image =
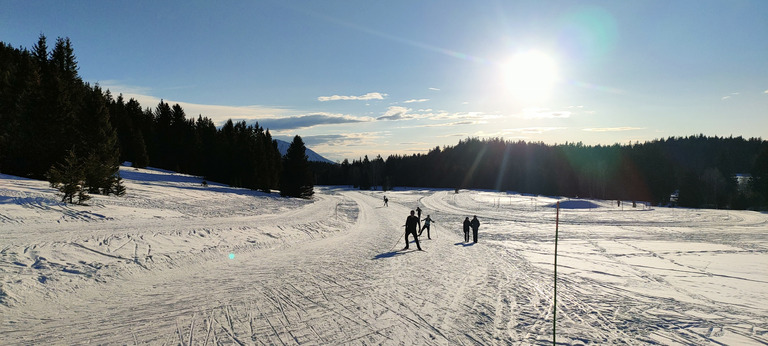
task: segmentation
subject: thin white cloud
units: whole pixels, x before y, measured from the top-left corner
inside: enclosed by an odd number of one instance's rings
[[[569,118],[573,113],[569,111],[552,111],[548,109],[540,108],[532,108],[528,109],[524,109],[520,117],[527,119],[537,119],[560,118]]]
[[[418,127],[447,127],[460,126],[473,125],[482,124],[486,124],[489,122],[485,121],[459,121],[455,122],[438,124],[433,124],[417,126]]]
[[[503,116],[499,114],[488,114],[481,112],[464,112],[450,113],[443,111],[436,113],[428,113],[422,114],[422,117],[428,118],[434,120],[444,120],[448,119],[450,120],[455,119],[462,120],[466,119],[481,120],[488,120],[502,118]]]
[[[352,123],[358,123],[372,121],[373,119],[366,117],[355,117],[347,115],[326,113],[315,113],[313,114],[306,114],[302,115],[277,118],[261,118],[249,121],[252,123],[258,122],[260,126],[273,130],[282,130],[308,128],[324,125],[336,125]]]
[[[726,100],[731,98],[731,96],[725,96],[720,99],[722,100]]]
[[[383,100],[388,94],[376,92],[372,92],[359,96],[345,96],[339,95],[325,96],[321,96],[317,98],[320,102],[343,100]]]
[[[189,118],[195,118],[199,115],[209,118],[217,125],[221,125],[229,119],[245,120],[269,117],[273,118],[283,116],[296,115],[297,111],[285,108],[262,106],[258,105],[246,106],[231,106],[198,104],[167,99],[163,99],[163,102],[173,105],[178,103],[182,107]],[[148,108],[154,109],[162,99],[148,94],[153,91],[149,88],[126,85],[114,80],[107,81],[100,81],[99,84],[104,90],[109,90],[115,99],[118,95],[122,94],[125,101],[134,99],[140,103],[143,108]]]
[[[725,100],[733,98],[732,97],[740,95],[740,93],[739,92],[735,92],[733,93],[732,93],[728,95],[722,97],[721,100]]]
[[[442,89],[431,87],[427,89],[429,89],[430,90],[435,91],[439,91]],[[768,94],[768,91],[767,92]]]
[[[371,145],[375,145],[373,140],[383,138],[384,132],[367,132],[363,133],[344,133],[325,135],[307,135],[301,136],[305,143],[314,147],[333,146],[348,146]]]
[[[515,133],[532,134],[541,134],[547,132],[553,131],[562,130],[566,129],[566,127],[529,127],[525,128],[507,129],[504,131],[509,132]]]
[[[611,127],[607,128],[586,128],[582,129],[583,131],[594,132],[617,132],[628,131],[643,130],[646,128],[638,127]]]
[[[412,117],[407,114],[410,110],[409,108],[398,106],[390,106],[386,112],[381,116],[376,119],[379,120],[400,120],[406,118]]]
[[[516,138],[527,138],[523,135],[542,134],[546,132],[555,131],[566,130],[568,127],[527,127],[523,128],[504,129],[493,132],[478,131],[473,136],[486,137],[493,137]]]
[[[426,102],[430,100],[428,99],[413,99],[409,100],[403,101],[403,103],[417,103]]]
[[[766,90],[765,89],[764,94],[768,94],[768,90]]]

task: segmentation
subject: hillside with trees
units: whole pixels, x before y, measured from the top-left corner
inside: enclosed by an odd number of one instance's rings
[[[58,38],[53,49],[49,53],[46,36],[42,35],[31,51],[0,43],[0,124],[0,172],[37,179],[47,179],[65,195],[63,199],[72,202],[75,196],[80,203],[87,199],[86,193],[123,193],[118,173],[119,163],[129,161],[136,167],[153,167],[202,176],[207,179],[239,187],[269,191],[279,187],[282,158],[269,131],[257,125],[246,125],[245,121],[235,123],[230,120],[218,129],[210,118],[198,115],[197,119],[187,117],[182,107],[161,101],[154,109],[144,108],[134,99],[126,100],[120,95],[113,97],[110,92],[83,82],[80,77],[72,45],[68,38]]]
[[[124,191],[117,173],[119,166],[119,147],[115,130],[111,124],[108,110],[109,102],[101,88],[83,82],[78,75],[78,68],[70,39],[58,38],[53,48],[49,53],[46,37],[41,35],[31,52],[25,49],[14,49],[5,44],[0,44],[0,150],[0,170],[5,173],[40,179],[49,178],[52,186],[59,188],[65,200],[72,201],[76,195],[79,203],[87,199],[87,193],[119,194]]]

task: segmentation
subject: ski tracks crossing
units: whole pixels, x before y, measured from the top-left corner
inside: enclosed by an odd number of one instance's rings
[[[340,189],[311,203],[263,214],[258,219],[274,234],[292,233],[300,235],[282,239],[270,247],[249,249],[246,244],[213,246],[201,260],[192,255],[175,255],[168,266],[154,265],[103,281],[54,292],[51,299],[21,304],[25,312],[14,315],[13,326],[4,321],[0,335],[21,343],[85,343],[213,345],[384,344],[505,344],[552,344],[553,279],[550,247],[554,235],[548,235],[548,210],[520,217],[498,208],[483,208],[481,203],[467,196],[454,197],[445,191],[414,191],[393,193],[384,208],[380,192],[360,192]],[[695,343],[714,342],[725,332],[736,333],[759,344],[766,342],[763,324],[753,324],[751,330],[740,325],[761,319],[759,313],[750,314],[738,325],[724,325],[724,317],[736,315],[735,309],[701,308],[719,303],[673,286],[649,268],[633,267],[627,256],[615,253],[606,244],[640,253],[645,249],[631,241],[654,239],[665,231],[655,228],[648,230],[625,233],[615,237],[605,237],[612,232],[592,232],[576,222],[563,238],[572,247],[564,247],[564,255],[601,265],[603,269],[570,267],[566,261],[558,285],[558,342],[577,344]],[[419,237],[424,251],[402,252],[405,218],[418,205],[435,220],[431,240]],[[482,221],[479,244],[463,243],[462,218],[476,214]],[[200,226],[191,221],[158,226],[176,236],[196,237]],[[135,246],[130,239],[115,230],[116,238],[100,243],[115,253]],[[660,288],[686,296],[689,302],[642,293],[642,287]],[[253,220],[238,215],[230,226],[249,233]],[[686,309],[720,318],[720,324],[677,311]],[[748,241],[728,238],[745,251],[764,251]],[[202,223],[215,232],[229,224],[222,218]],[[593,225],[605,226],[604,214],[593,217]],[[641,287],[625,287],[615,282],[637,282]],[[746,228],[762,221],[748,222],[734,218]],[[223,252],[245,249],[229,259]],[[654,259],[666,256],[657,250]]]

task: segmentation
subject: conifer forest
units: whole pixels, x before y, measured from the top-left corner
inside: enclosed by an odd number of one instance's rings
[[[362,189],[391,189],[397,187],[421,187],[459,189],[486,189],[543,195],[622,200],[689,207],[744,209],[766,209],[768,198],[768,141],[758,138],[694,136],[672,137],[640,143],[590,146],[579,143],[552,144],[509,141],[499,138],[466,138],[454,146],[436,147],[424,154],[366,157],[335,164],[306,162],[304,142],[297,135],[286,158],[282,157],[268,128],[230,120],[219,126],[203,115],[188,116],[179,104],[171,105],[162,101],[153,108],[141,106],[135,99],[128,100],[81,80],[72,44],[68,38],[58,38],[49,50],[46,36],[42,35],[32,49],[16,48],[0,42],[0,173],[47,180],[70,202],[87,200],[87,193],[120,194],[125,192],[118,173],[119,164],[126,161],[137,167],[154,167],[195,175],[232,186],[264,191],[279,189],[283,195],[308,198],[312,196],[312,185],[350,185]]]

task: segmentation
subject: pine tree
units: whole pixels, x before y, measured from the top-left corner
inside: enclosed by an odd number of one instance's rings
[[[175,157],[171,143],[172,136],[171,133],[171,127],[173,116],[173,112],[170,105],[161,100],[154,112],[154,123],[155,135],[153,139],[153,143],[156,153],[150,153],[151,164],[156,167],[168,169],[173,169],[172,165],[175,161]]]
[[[133,134],[131,141],[131,151],[133,155],[131,159],[132,165],[134,167],[141,168],[145,168],[149,163],[149,156],[148,156],[144,138],[141,131],[135,128]]]
[[[134,99],[130,99],[125,105],[125,110],[127,118],[125,123],[130,123],[132,126],[128,140],[131,142],[125,146],[130,147],[130,152],[132,156],[127,157],[128,161],[132,162],[133,167],[144,168],[149,165],[150,159],[147,140],[151,140],[152,126],[153,123],[150,110],[144,113],[139,102]]]
[[[47,40],[46,35],[40,34],[37,44],[33,48],[32,54],[37,63],[41,66],[47,64],[49,55],[47,45]]]
[[[360,186],[359,184],[361,190],[369,190],[373,187],[371,182],[372,176],[371,177],[372,172],[371,163],[367,155],[366,154],[362,163],[361,175]]]
[[[66,202],[73,203],[74,198],[77,197],[77,204],[81,204],[91,198],[87,195],[85,183],[85,173],[82,162],[78,158],[74,149],[69,150],[63,162],[51,168],[48,172],[48,179],[51,187],[58,189],[62,194],[62,202]]]
[[[268,171],[269,181],[269,187],[275,189],[279,188],[280,175],[282,170],[282,156],[279,151],[277,141],[273,140],[269,130],[267,129],[265,132],[265,140],[269,145],[266,150],[267,150],[267,162],[265,162],[269,167],[269,173]]]
[[[117,182],[117,175],[119,168],[119,146],[116,131],[112,128],[107,107],[107,97],[97,85],[87,92],[83,102],[79,128],[81,132],[79,147],[82,157],[87,158],[85,167],[86,183],[91,193],[99,193],[107,195],[114,193]]]
[[[66,82],[80,81],[78,74],[78,69],[76,58],[69,38],[64,38],[58,37],[51,55],[51,62],[54,68],[63,78]]]
[[[123,181],[122,177],[118,174],[117,175],[113,193],[118,196],[124,196],[126,192],[126,189],[123,183]]]
[[[308,199],[313,195],[313,181],[305,146],[300,136],[296,135],[291,143],[283,160],[283,169],[280,181],[280,193],[282,196],[297,197]]]

